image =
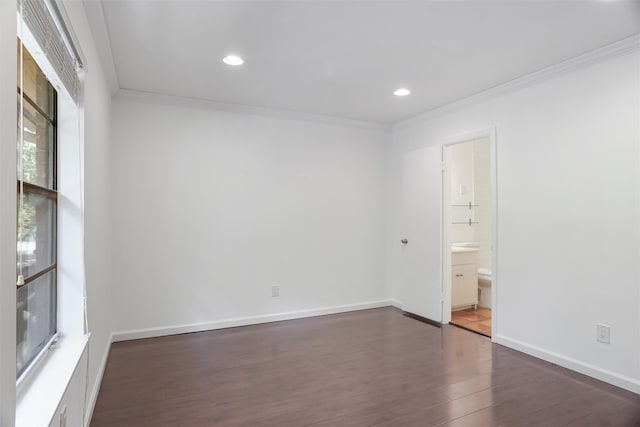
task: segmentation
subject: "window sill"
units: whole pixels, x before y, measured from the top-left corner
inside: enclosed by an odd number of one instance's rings
[[[55,347],[51,348],[37,368],[19,386],[17,392],[16,417],[16,427],[49,426],[64,395],[68,385],[78,365],[87,346],[89,335],[79,337],[60,337]]]

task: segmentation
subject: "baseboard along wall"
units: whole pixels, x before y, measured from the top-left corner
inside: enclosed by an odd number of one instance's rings
[[[319,308],[255,316],[226,319],[214,321],[181,325],[158,327],[141,329],[117,332],[113,334],[113,342],[178,334],[196,332],[251,325],[271,322],[304,318],[353,311],[384,307],[393,305],[390,299],[375,301]]]

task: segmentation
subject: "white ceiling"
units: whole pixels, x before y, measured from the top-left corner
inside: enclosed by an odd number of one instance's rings
[[[372,1],[286,1],[102,0],[86,0],[85,5],[102,57],[113,61],[115,73],[114,83],[118,88],[204,99],[219,102],[272,108],[384,123],[394,123],[447,104],[633,35],[640,33],[640,1],[518,0]],[[235,68],[224,64],[221,59],[230,52],[244,57],[245,65]],[[408,87],[413,93],[405,98],[395,97],[391,92],[401,86]]]

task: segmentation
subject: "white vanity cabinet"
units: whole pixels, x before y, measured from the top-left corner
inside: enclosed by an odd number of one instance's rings
[[[452,250],[452,274],[451,278],[452,284],[452,309],[468,306],[477,306],[478,302],[478,291],[477,262],[478,250],[470,248],[458,248],[454,247]]]

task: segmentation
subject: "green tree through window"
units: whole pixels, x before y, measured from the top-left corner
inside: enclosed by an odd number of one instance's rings
[[[57,330],[57,210],[56,165],[57,93],[31,55],[18,41],[18,71],[19,75],[17,92],[18,100],[18,160],[17,193],[18,201],[16,281],[19,285],[17,292],[17,377],[21,376],[52,340]]]

